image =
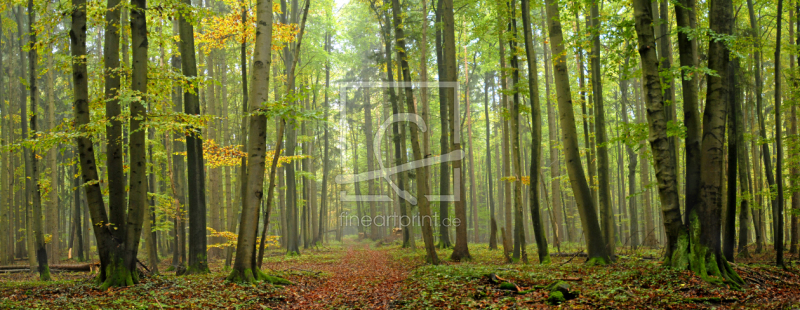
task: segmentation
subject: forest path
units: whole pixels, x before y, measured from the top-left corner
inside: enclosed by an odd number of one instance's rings
[[[293,293],[284,302],[282,309],[389,309],[394,308],[393,303],[400,295],[402,286],[412,267],[393,259],[388,249],[372,249],[366,244],[349,244],[343,256],[339,259],[326,263],[316,263],[307,270],[321,271],[331,276],[315,279],[323,283],[308,283],[297,286],[287,286]]]

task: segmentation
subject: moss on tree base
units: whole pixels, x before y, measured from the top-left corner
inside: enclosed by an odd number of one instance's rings
[[[729,263],[724,258],[720,257],[705,245],[700,242],[700,224],[698,216],[692,213],[690,225],[690,233],[682,233],[679,237],[672,255],[665,259],[664,265],[682,270],[690,270],[705,281],[711,283],[719,285],[727,284],[733,289],[740,289],[744,282],[733,269]]]
[[[111,287],[120,287],[131,286],[138,282],[138,276],[137,274],[124,267],[121,259],[117,260],[113,260],[105,269],[105,278],[99,285],[101,290],[105,290]],[[102,280],[98,277],[98,282]]]
[[[599,266],[608,265],[610,262],[604,258],[602,257],[592,257],[588,259],[585,264],[588,266]]]

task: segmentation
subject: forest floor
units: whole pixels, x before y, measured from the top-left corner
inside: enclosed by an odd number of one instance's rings
[[[212,260],[210,274],[176,277],[171,273],[143,278],[140,284],[129,288],[113,288],[103,291],[97,289],[90,273],[54,272],[55,281],[45,282],[36,281],[37,275],[29,273],[0,274],[0,309],[294,309],[519,309],[556,307],[580,309],[634,309],[651,308],[656,309],[733,308],[788,309],[800,307],[800,278],[796,256],[786,256],[793,263],[788,271],[771,266],[772,254],[764,253],[734,263],[734,268],[748,284],[743,290],[735,290],[707,283],[690,273],[660,267],[656,250],[640,249],[636,250],[620,249],[617,261],[610,266],[588,267],[583,264],[585,257],[569,254],[554,257],[551,265],[537,265],[535,257],[535,246],[529,246],[530,264],[505,264],[501,251],[489,251],[485,244],[469,245],[473,260],[461,263],[448,262],[449,250],[440,250],[438,254],[444,263],[437,266],[424,265],[424,250],[404,250],[395,245],[377,246],[374,242],[347,240],[342,243],[306,250],[299,256],[284,256],[280,250],[268,251],[263,269],[271,274],[285,277],[295,283],[285,287],[263,284],[243,286],[223,281],[228,272],[222,267],[223,261]],[[568,284],[568,299],[558,305],[548,299],[550,292],[545,286],[561,280]],[[490,274],[515,284],[507,291],[491,280]],[[577,246],[571,249],[561,246],[565,253],[578,253]],[[165,258],[159,269],[165,270],[170,260]]]

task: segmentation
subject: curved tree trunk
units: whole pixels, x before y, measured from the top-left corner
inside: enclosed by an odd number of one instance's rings
[[[76,61],[72,62],[73,110],[76,128],[82,135],[76,138],[82,180],[87,199],[88,210],[93,224],[109,222],[105,208],[96,165],[94,149],[89,133],[86,127],[90,122],[90,117],[88,83],[88,74],[86,62]],[[73,0],[72,4],[75,9],[71,12],[70,47],[72,57],[78,59],[86,57],[86,0]],[[117,245],[112,243],[112,234],[108,225],[92,225],[96,240],[101,266],[99,273],[95,280],[101,283],[106,280],[110,249]]]
[[[566,63],[562,29],[559,13],[560,9],[555,0],[546,0],[546,8],[551,48],[552,53],[558,57],[552,60],[555,76],[555,80],[561,124],[563,142],[570,182],[574,193],[584,232],[587,241],[588,257],[588,264],[605,264],[610,262],[610,257],[605,245],[605,241],[602,235],[591,193],[582,167],[578,149],[577,136],[570,89],[568,72]]]
[[[425,222],[425,217],[430,218],[431,213],[427,196],[429,193],[427,167],[416,167],[418,205],[420,216],[422,220],[422,233],[427,255],[427,261],[434,265],[440,263],[435,248],[433,233],[433,225],[432,218]],[[397,52],[401,67],[403,80],[406,84],[405,88],[405,96],[408,113],[414,116],[417,112],[411,86],[411,75],[406,54],[405,37],[404,31],[402,26],[401,11],[399,0],[392,0],[393,21],[395,33],[395,40],[397,47]],[[444,53],[451,53],[445,59],[447,66],[448,80],[455,81],[455,57],[453,28],[453,13],[452,0],[443,0],[443,19],[445,23],[445,29],[444,33],[445,43]],[[452,259],[458,260],[457,252],[461,253],[461,258],[470,258],[466,243],[466,225],[457,226],[457,240]],[[422,146],[418,126],[411,125],[410,131],[413,154],[416,161],[422,160],[425,156],[422,152]],[[456,216],[462,219],[462,224],[466,223],[466,214],[461,201],[461,213],[459,213],[459,204],[457,200],[456,205]],[[449,91],[446,91],[449,100],[454,98]],[[454,162],[454,170],[460,166],[460,162]],[[455,150],[461,147],[457,144]],[[463,240],[461,234],[463,228]],[[459,239],[464,243],[461,245]]]

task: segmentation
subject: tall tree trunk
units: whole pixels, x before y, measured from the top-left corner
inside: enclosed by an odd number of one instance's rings
[[[728,68],[729,58],[729,51],[722,41],[711,41],[709,48],[709,68],[716,71],[720,75],[707,77],[707,86],[708,92],[703,117],[703,140],[701,146],[701,165],[704,169],[701,174],[699,204],[696,210],[696,214],[690,215],[690,235],[695,236],[700,239],[691,241],[693,248],[691,253],[695,259],[691,259],[688,266],[703,277],[707,275],[718,276],[723,279],[736,284],[743,283],[722,256],[720,245],[720,226],[722,194],[723,143],[728,103],[727,99],[731,92],[727,81],[722,77]],[[719,34],[732,34],[733,6],[730,0],[720,0],[711,2],[709,14],[710,18],[709,23],[712,31]],[[700,259],[704,260],[703,266],[697,266],[695,262]],[[699,232],[694,230],[699,225]]]
[[[559,247],[562,240],[562,232],[566,232],[565,228],[565,219],[562,215],[563,209],[561,198],[560,165],[560,158],[559,151],[556,145],[560,144],[557,132],[557,121],[556,108],[551,101],[551,91],[550,87],[552,78],[551,68],[550,64],[551,60],[550,51],[546,43],[541,45],[544,51],[545,84],[548,121],[548,134],[550,154],[548,166],[550,167],[550,179],[552,199],[552,212],[554,219],[554,240],[554,246]],[[543,33],[546,28],[545,21],[544,10],[541,10],[541,18]]]
[[[190,128],[193,133],[186,136],[188,192],[189,233],[188,240],[189,246],[188,255],[187,274],[208,273],[207,254],[205,180],[205,170],[203,156],[203,143],[200,128]],[[197,77],[197,72],[193,25],[182,15],[179,19],[179,30],[182,74],[188,78]],[[184,113],[192,115],[200,115],[199,99],[196,92],[189,89],[184,89]],[[182,0],[185,5],[191,6],[191,0]]]
[[[501,235],[503,240],[504,254],[509,263],[511,259],[511,248],[506,246],[513,244],[507,240],[511,236],[512,216],[511,184],[508,182],[502,182],[503,190],[502,202],[503,208],[504,229]],[[508,109],[509,105],[507,92],[508,88],[508,78],[506,72],[505,41],[503,37],[504,27],[504,18],[500,18],[499,23],[499,52],[500,60],[501,100],[501,109]],[[503,116],[500,121],[502,124],[502,146],[501,144],[503,162],[501,179],[511,175],[509,147],[509,123]],[[501,5],[500,4],[499,8],[500,12],[508,8]],[[504,16],[502,13],[498,15]]]
[[[689,223],[689,215],[698,203],[699,195],[700,165],[700,147],[701,139],[700,116],[698,108],[698,81],[697,74],[692,73],[687,70],[681,79],[684,116],[684,123],[687,128],[684,144],[685,148],[685,214],[683,222]],[[678,31],[678,39],[680,63],[682,68],[694,68],[697,64],[697,43],[690,39],[689,34],[683,31]],[[692,29],[696,28],[695,13],[695,0],[681,0],[679,5],[674,5],[677,27],[682,28],[688,28]]]
[[[96,242],[100,260],[100,270],[96,280],[101,283],[106,281],[114,270],[110,263],[110,251],[119,245],[113,241],[110,227],[99,223],[108,223],[108,216],[105,208],[97,171],[94,149],[89,132],[86,128],[90,121],[88,82],[88,75],[86,62],[77,61],[72,63],[73,107],[76,129],[84,134],[75,139],[80,160],[81,178],[86,195],[88,210],[91,215],[92,227],[96,238]],[[71,57],[78,59],[86,58],[86,0],[73,0],[72,4],[75,9],[71,13],[72,20],[70,32],[70,42]],[[90,244],[86,241],[85,246]]]
[[[437,0],[436,9],[436,38],[435,42],[436,46],[438,75],[441,83],[446,75],[445,63],[443,49],[442,28],[443,0]],[[449,153],[450,149],[450,131],[449,127],[450,123],[449,119],[450,115],[446,96],[440,95],[439,98],[441,134],[440,139],[440,146],[441,154]],[[446,201],[439,201],[439,211],[441,218],[439,225],[439,243],[438,247],[444,249],[452,247],[448,225],[445,225],[445,219],[449,219],[449,203]],[[450,195],[450,165],[446,162],[440,163],[439,195]],[[442,87],[438,90],[441,95],[446,89]]]
[[[594,127],[590,126],[591,113],[587,111],[587,101],[586,84],[583,54],[583,50],[579,47],[577,50],[577,63],[579,74],[579,85],[581,109],[582,113],[581,118],[583,128],[584,144],[586,151],[586,155],[588,175],[588,183],[591,192],[593,204],[596,204],[596,190],[594,187],[596,167],[595,166],[595,150],[593,136]],[[576,33],[581,33],[579,12],[575,12],[576,28]],[[587,17],[586,26],[591,27],[590,21]],[[589,94],[589,102],[593,99]]]
[[[605,127],[605,120],[602,82],[600,46],[600,30],[601,26],[599,18],[599,12],[598,1],[594,1],[591,10],[591,17],[593,30],[592,39],[592,55],[591,59],[592,79],[595,119],[595,132],[597,148],[597,153],[598,199],[602,229],[609,255],[613,257],[615,250],[615,228],[613,208],[611,204],[610,177],[610,173],[607,143],[608,139]]]
[[[279,120],[276,136],[276,144],[273,150],[273,157],[271,160],[269,184],[268,189],[266,205],[264,212],[264,224],[262,228],[261,236],[258,251],[258,256],[257,265],[259,269],[262,266],[265,249],[266,239],[266,234],[268,227],[270,212],[271,211],[274,198],[274,189],[277,182],[276,177],[277,167],[280,157],[283,139],[286,123],[284,119]]]
[[[328,176],[330,169],[329,164],[330,158],[329,127],[328,122],[323,123],[324,129],[324,150],[322,162],[323,170],[322,180],[321,199],[318,234],[315,240],[317,242],[324,242],[327,229],[329,208],[328,199]],[[324,112],[324,120],[328,121],[328,113],[330,108],[328,94],[328,90],[330,86],[330,59],[328,58],[325,63],[325,69]],[[324,46],[326,53],[330,53],[331,43],[331,36],[326,30],[325,37]]]
[[[670,73],[672,62],[672,49],[668,8],[668,1],[662,0],[659,7],[658,28],[656,32],[658,39],[657,47],[660,49],[658,53],[660,61],[659,71],[664,72],[662,76],[662,80],[664,99],[667,106],[665,111],[668,122],[677,122],[677,105],[675,93],[675,84],[674,79]],[[667,136],[670,143],[670,150],[676,175],[679,175],[680,167],[678,164],[678,142],[677,136]],[[680,194],[680,180],[677,183],[677,190]],[[681,203],[679,199],[678,203],[679,207]],[[654,10],[658,8],[654,7]]]
[[[10,215],[10,205],[8,197],[10,193],[6,190],[11,180],[6,172],[9,168],[9,152],[3,152],[0,155],[0,192],[5,199],[0,203],[0,263],[4,264],[8,261],[11,261],[10,253],[13,253],[11,234],[12,226]],[[2,108],[2,116],[0,116],[0,139],[2,147],[6,147],[9,143],[8,132],[12,130],[6,121],[10,116],[5,103],[6,99],[5,92],[4,76],[6,72],[3,61],[3,56],[0,52],[0,84],[0,108]],[[2,42],[4,39],[2,24],[0,22],[0,50],[6,50]],[[8,49],[10,52],[11,48],[9,45]]]
[[[491,148],[490,139],[492,132],[490,128],[488,91],[490,82],[494,80],[494,76],[493,72],[488,72],[485,74],[484,101],[484,114],[486,122],[486,159],[487,163],[486,168],[488,188],[487,195],[488,193],[488,201],[490,217],[489,225],[490,229],[489,244],[489,250],[497,250],[497,227],[495,215],[494,192],[492,171],[493,169],[491,157]]]
[[[75,232],[74,244],[75,256],[79,262],[85,261],[88,254],[83,251],[84,244],[83,231],[83,221],[81,207],[81,202],[80,177],[74,177],[72,184],[74,189],[73,198],[73,215],[72,213],[73,228]],[[78,169],[74,166],[72,175],[76,175]],[[80,156],[75,156],[77,161],[80,162]],[[77,151],[73,153],[77,155]]]
[[[762,94],[763,84],[761,73],[761,68],[760,39],[760,28],[754,12],[752,0],[748,0],[748,8],[752,32],[754,36],[755,51],[754,55],[755,63],[755,74],[756,94]],[[762,143],[760,152],[763,163],[764,174],[770,190],[776,186],[775,178],[773,174],[772,165],[770,158],[769,143]],[[766,130],[763,111],[762,95],[756,95],[756,110],[758,122],[760,139],[766,140]],[[771,199],[771,203],[773,210],[777,209],[777,199]],[[760,214],[761,218],[766,209],[761,209]],[[765,227],[760,227],[763,235],[765,231]]]
[[[530,213],[533,224],[533,231],[537,247],[538,258],[540,263],[545,264],[549,263],[550,259],[547,246],[547,239],[544,232],[542,220],[540,216],[539,179],[541,163],[541,138],[542,134],[541,113],[541,107],[539,98],[538,67],[532,35],[529,0],[522,0],[521,5],[526,56],[528,71],[528,84],[531,108],[531,141],[530,170],[529,177],[530,181],[529,188],[529,193]]]
[[[421,35],[419,42],[418,41],[420,52],[420,82],[428,82],[428,43],[427,39],[428,29],[428,13],[427,0],[421,0],[422,8]],[[422,103],[422,117],[426,124],[430,125],[430,112],[428,91],[428,87],[420,87],[420,99]],[[431,153],[430,139],[433,131],[427,131],[423,133],[423,151],[426,156]],[[426,167],[428,176],[432,176],[431,169]],[[429,188],[432,192],[432,184],[429,180]]]
[[[258,85],[262,87],[252,87],[251,92],[248,96],[250,109],[247,166],[247,182],[240,185],[247,188],[246,195],[241,198],[242,204],[241,222],[239,226],[236,256],[231,274],[227,277],[227,281],[251,283],[260,280],[265,280],[275,283],[289,282],[281,279],[270,277],[260,271],[256,263],[256,241],[259,218],[259,208],[261,204],[265,171],[267,126],[266,107],[264,103],[268,101],[269,90],[271,58],[272,28],[272,0],[259,0],[256,4],[256,14],[257,24],[253,58],[252,85]]]
[[[730,89],[727,100],[729,115],[727,118],[728,134],[727,171],[727,191],[725,215],[724,221],[722,250],[723,254],[728,261],[733,262],[734,260],[736,209],[737,201],[737,170],[738,160],[736,132],[741,130],[736,126],[735,117],[739,112],[737,111],[739,86],[737,81],[738,67],[738,61],[734,60],[729,63],[726,74]]]
[[[773,206],[773,221],[775,222],[774,237],[773,244],[774,242],[776,253],[776,265],[785,268],[783,255],[784,251],[784,216],[783,211],[784,207],[783,176],[783,152],[782,141],[781,102],[782,95],[781,90],[781,66],[780,62],[781,52],[781,41],[782,19],[783,0],[778,0],[776,27],[776,45],[774,61],[775,63],[774,71],[775,89],[774,93],[775,127],[776,151],[777,155],[776,164],[776,169],[777,195],[776,202]]]
[[[186,254],[185,248],[186,240],[185,218],[184,216],[186,199],[185,195],[186,173],[186,165],[183,155],[175,155],[186,150],[185,144],[180,140],[184,140],[186,136],[181,132],[174,132],[172,139],[172,165],[171,169],[172,179],[173,204],[176,206],[176,213],[174,219],[175,243],[175,247],[173,251],[173,265],[180,274],[185,270]],[[173,113],[183,113],[183,90],[179,83],[173,83],[172,95]],[[181,60],[180,55],[173,55],[171,62],[173,70],[177,72],[181,70]],[[178,24],[178,20],[173,20],[172,31],[174,36],[179,35]]]
[[[155,142],[155,128],[149,128],[148,133],[148,139],[152,142],[148,147],[149,160],[152,164],[148,170],[148,175],[149,193],[148,205],[144,217],[143,232],[144,230],[145,247],[147,251],[149,267],[150,271],[154,274],[158,274],[158,264],[159,260],[157,250],[157,243],[155,231],[153,229],[156,224],[157,224],[155,214],[156,203],[155,196],[158,192],[158,187],[156,183],[156,174],[153,157],[153,148],[152,146]],[[151,197],[149,194],[153,194]]]
[[[750,173],[750,165],[748,149],[744,139],[745,128],[744,121],[744,112],[742,101],[737,99],[734,103],[736,104],[733,115],[736,128],[735,135],[737,150],[737,159],[739,183],[740,192],[742,197],[739,216],[739,238],[738,249],[740,257],[749,257],[748,245],[750,217],[750,204],[754,193]],[[740,90],[735,96],[740,97],[742,93]]]
[[[298,204],[296,182],[295,163],[291,163],[285,166],[286,173],[287,195],[286,207],[288,216],[287,225],[288,231],[287,235],[288,239],[287,250],[288,253],[300,253],[299,246]],[[295,90],[295,73],[290,66],[295,60],[294,48],[293,50],[290,43],[283,49],[284,55],[284,62],[286,65],[286,94],[293,94]],[[297,0],[291,0],[291,9],[286,8],[285,1],[281,1],[283,14],[281,16],[281,23],[297,23],[298,11],[299,10]],[[297,142],[297,132],[295,124],[288,124],[286,147],[286,156],[294,156]],[[292,15],[287,20],[287,13]]]
[[[48,244],[47,251],[51,263],[55,264],[59,262],[61,257],[60,247],[61,243],[60,237],[59,204],[59,172],[57,162],[57,151],[56,147],[52,147],[47,151],[46,164],[49,170],[50,186],[46,216],[46,220],[47,232],[53,237]],[[55,75],[55,70],[48,70],[46,81],[47,111],[47,130],[52,132],[56,130],[54,85]],[[48,68],[54,68],[53,61],[53,53],[47,53],[47,64]],[[52,43],[47,48],[52,49]],[[2,72],[2,67],[0,64],[0,72]]]
[[[116,229],[111,231],[118,239],[122,240],[125,234],[124,229],[126,221],[127,199],[125,174],[123,169],[124,161],[123,132],[121,114],[121,108],[119,104],[118,93],[121,88],[121,69],[119,56],[120,36],[124,31],[120,31],[120,0],[107,0],[107,7],[103,50],[104,72],[104,94],[106,101],[106,117],[108,121],[106,128],[106,163],[108,176],[109,214],[111,223]],[[124,45],[128,45],[126,39]]]
[[[511,89],[513,96],[509,111],[510,114],[509,119],[511,151],[511,164],[513,172],[513,177],[514,191],[513,195],[514,207],[514,227],[513,234],[514,240],[513,259],[516,261],[520,259],[527,264],[526,242],[524,231],[524,220],[522,201],[522,184],[521,180],[522,172],[520,150],[520,140],[519,108],[521,100],[518,87],[519,83],[519,75],[520,67],[517,52],[516,37],[518,32],[516,22],[516,0],[509,2],[511,16],[509,23],[508,30],[511,34],[511,38],[509,41],[509,49],[511,53],[512,81],[512,85]]]
[[[216,231],[222,231],[219,214],[221,202],[220,195],[220,189],[221,185],[220,178],[220,168],[208,166],[204,168],[207,170],[209,188],[206,188],[209,200],[208,221],[209,226]],[[218,92],[215,83],[210,83],[204,87],[204,92],[206,99],[206,113],[212,117],[212,121],[208,125],[205,134],[206,139],[213,141],[219,146],[224,146],[219,134],[220,128],[217,121],[220,113],[218,109],[217,98]],[[219,74],[216,67],[217,49],[212,48],[206,57],[208,76],[210,80],[219,81]],[[219,248],[212,248],[207,251],[210,258],[218,258],[221,254]],[[208,242],[215,244],[222,242],[218,237],[212,237]]]
[[[138,100],[131,103],[130,139],[129,156],[130,156],[128,209],[125,224],[125,247],[124,264],[117,274],[132,279],[134,284],[138,282],[138,274],[136,270],[137,256],[142,228],[147,208],[147,186],[146,129],[143,125],[147,120],[147,114],[143,100]],[[132,63],[131,90],[141,94],[141,98],[145,98],[148,92],[147,81],[148,46],[146,20],[146,0],[131,0],[131,15]]]
[[[364,131],[366,143],[366,150],[374,150],[373,136],[372,107],[370,99],[370,95],[369,88],[365,88],[361,90],[365,100],[363,105],[365,120]],[[379,228],[381,228],[374,224],[370,226],[370,230],[369,237],[373,240],[377,240],[381,238]],[[368,202],[369,207],[370,218],[375,219],[377,216],[377,210],[375,201],[371,200]],[[372,152],[367,152],[366,156],[367,158],[367,171],[374,171],[374,163],[373,156],[370,156]],[[370,179],[368,182],[368,194],[371,196],[376,194],[376,190],[374,180]]]
[[[588,255],[588,264],[605,264],[610,262],[611,258],[607,250],[598,220],[591,193],[582,167],[578,150],[577,137],[569,81],[569,77],[566,63],[562,29],[559,13],[560,9],[555,0],[546,0],[546,8],[552,55],[558,55],[559,59],[553,59],[552,63],[554,71],[564,147],[570,182],[574,193],[587,243]]]
[[[36,258],[40,280],[45,281],[50,281],[50,272],[44,238],[44,226],[42,222],[42,216],[41,189],[38,181],[39,177],[37,156],[35,149],[25,148],[26,159],[26,206],[33,211],[28,213],[32,218],[27,229],[32,230],[35,240],[35,250]],[[30,48],[28,57],[29,65],[29,72],[28,86],[30,93],[30,106],[31,110],[30,119],[30,132],[25,126],[27,119],[27,110],[24,99],[23,102],[21,118],[23,138],[31,139],[31,133],[37,133],[37,125],[39,98],[37,83],[38,71],[37,72],[38,57],[36,45],[37,41],[37,36],[34,30],[35,14],[33,0],[28,0],[27,4],[28,16],[28,31]],[[53,240],[58,240],[55,236]]]
[[[427,171],[426,167],[416,167],[418,205],[420,216],[422,220],[422,233],[427,255],[427,261],[435,265],[439,263],[439,259],[436,253],[433,234],[433,224],[427,195],[429,194]],[[407,110],[410,115],[416,115],[417,110],[413,100],[410,71],[406,51],[404,30],[402,26],[401,11],[399,0],[392,0],[393,22],[398,56],[402,70]],[[455,74],[455,50],[452,0],[443,0],[443,14],[445,47],[443,51],[446,65],[447,80],[455,82],[457,78]],[[470,258],[466,242],[466,225],[459,225],[457,229],[457,242],[451,258],[457,261],[461,258]],[[416,161],[421,161],[425,155],[422,151],[422,144],[419,140],[420,136],[418,127],[411,125],[410,131],[413,155]],[[463,224],[467,223],[463,201],[455,201],[456,209],[456,216],[461,219]],[[455,103],[454,93],[446,89],[445,93],[449,102]],[[457,161],[453,163],[454,170],[460,167],[461,161]],[[460,144],[451,143],[452,149],[459,150]],[[429,220],[425,221],[426,216]]]
[[[240,133],[239,137],[240,151],[244,153],[248,153],[247,145],[248,127],[249,124],[247,115],[249,111],[248,104],[247,72],[248,68],[247,63],[247,49],[246,42],[242,42],[240,46],[240,51],[242,94],[242,113],[240,125]],[[231,208],[232,213],[228,215],[228,231],[233,232],[236,228],[239,221],[235,218],[234,214],[239,213],[247,190],[246,186],[242,186],[247,182],[247,162],[246,158],[242,158],[240,162],[237,178],[237,185],[239,186],[238,201]],[[232,256],[235,249],[231,247],[227,249],[225,266],[230,266],[232,262]],[[247,8],[243,3],[241,9],[241,22],[245,23],[247,16]],[[285,224],[280,226],[285,229]],[[283,241],[285,238],[281,238]]]
[[[630,243],[631,248],[635,248],[640,245],[640,241],[639,234],[640,234],[638,218],[638,209],[635,202],[636,185],[636,167],[638,163],[636,154],[629,141],[626,145],[626,151],[628,155],[628,192],[630,196],[628,203],[630,224],[629,225]],[[633,119],[629,123],[628,98],[628,94],[629,80],[622,77],[620,81],[621,103],[622,109],[621,111],[622,121],[629,126],[636,122]],[[623,68],[627,69],[629,61],[627,57]],[[630,132],[624,135],[629,136]]]
[[[477,243],[479,239],[478,211],[477,194],[477,187],[475,175],[474,153],[473,134],[473,124],[471,107],[470,102],[470,84],[469,79],[470,73],[468,69],[466,45],[465,46],[464,56],[465,90],[464,92],[465,96],[466,115],[468,146],[469,173],[470,177],[470,208],[472,212],[473,242]]]
[[[800,212],[800,190],[797,190],[800,179],[800,169],[796,160],[790,171],[791,186],[796,189],[792,192],[791,214],[791,221],[790,232],[791,236],[790,243],[790,254],[797,254],[800,243],[800,222],[797,212]],[[790,136],[795,137],[792,150],[795,155],[800,149],[797,145],[800,141],[797,137],[798,131],[798,120],[796,103],[791,106],[791,123]],[[794,27],[790,22],[790,40],[795,39],[795,47],[800,45],[800,4],[796,4],[797,15],[795,15],[795,21],[797,24],[797,37],[794,38],[792,31]],[[799,76],[795,76],[793,83],[795,91],[800,88]],[[793,55],[790,59],[791,72],[795,72],[794,64],[794,60],[797,55]]]

